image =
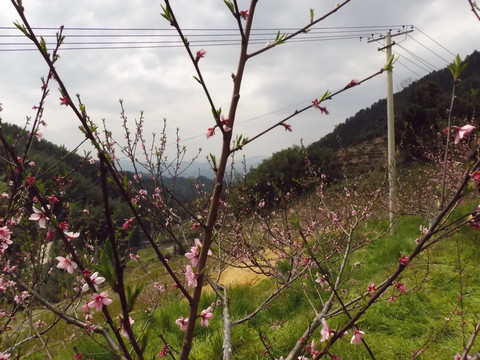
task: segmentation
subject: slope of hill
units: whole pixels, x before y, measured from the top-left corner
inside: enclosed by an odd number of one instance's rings
[[[355,174],[382,168],[385,160],[386,126],[386,100],[382,99],[365,109],[360,110],[356,114],[337,126],[334,131],[305,148],[295,146],[275,153],[269,159],[265,159],[248,174],[246,183],[249,188],[267,198],[272,191],[271,181],[278,189],[287,190],[298,188],[298,181],[304,177],[310,169],[306,165],[306,157],[310,167],[327,174],[331,178],[341,177],[344,168]],[[452,77],[447,68],[432,73],[417,81],[395,94],[395,113],[396,137],[401,161],[408,161],[421,157],[425,146],[438,138],[439,131],[444,125],[450,100]],[[46,141],[33,142],[32,160],[36,162],[36,167],[31,169],[32,176],[37,176],[51,184],[54,179],[71,173],[72,180],[75,185],[68,189],[69,201],[77,203],[80,212],[82,208],[93,207],[101,202],[101,194],[96,184],[98,180],[98,166],[87,162],[84,158]],[[462,81],[458,84],[457,95],[453,113],[454,124],[458,125],[475,116],[480,96],[480,52],[474,52],[464,60],[469,63],[462,76]],[[180,178],[175,183],[175,191],[181,201],[186,202],[193,200],[195,196],[191,180]],[[200,164],[193,164],[183,176],[202,175],[202,182],[208,184],[213,173]],[[7,124],[1,124],[5,134],[12,139],[26,136],[19,127]],[[259,159],[253,159],[247,166],[258,163]],[[61,159],[65,159],[53,170],[53,166]],[[173,184],[170,180],[164,179],[165,184]],[[0,170],[0,175],[6,174]]]
[[[45,140],[39,141],[35,140],[31,143],[28,155],[25,160],[27,176],[34,177],[37,185],[42,186],[47,194],[54,195],[59,201],[53,208],[54,214],[61,219],[75,219],[75,226],[87,229],[91,236],[101,241],[105,238],[105,224],[103,206],[103,197],[99,179],[99,166],[98,161],[90,162],[88,156],[82,156]],[[184,204],[192,202],[198,195],[193,182],[204,183],[206,192],[211,186],[212,180],[203,176],[199,176],[195,179],[188,179],[184,177],[175,178],[165,177],[157,180],[177,199]],[[1,130],[7,141],[15,146],[16,156],[23,156],[28,137],[27,132],[15,125],[1,123]],[[7,183],[11,181],[21,184],[25,180],[10,170],[11,156],[4,147],[0,147],[0,192],[5,191]],[[128,206],[120,199],[120,195],[113,186],[109,190],[109,196],[116,220],[123,223],[124,219],[131,216]],[[153,180],[147,176],[142,176],[142,187],[152,194],[155,186]],[[167,204],[181,215],[183,210],[172,200]],[[133,182],[134,172],[122,171],[126,179]],[[129,246],[137,246],[143,241],[139,234]],[[31,211],[30,206],[27,211]]]
[[[309,158],[309,164],[332,178],[341,177],[342,168],[347,168],[355,174],[373,169],[382,163],[382,155],[386,150],[386,100],[382,99],[365,109],[360,110],[356,114],[337,126],[332,132],[305,148],[294,147],[277,152],[270,158],[264,161],[255,169],[249,173],[247,184],[261,194],[268,192],[265,186],[269,181],[275,183],[277,187],[284,190],[295,188],[298,180],[306,174],[305,158]],[[394,95],[396,139],[400,162],[406,162],[421,158],[424,151],[438,138],[440,131],[445,125],[450,102],[453,79],[449,70],[445,68],[425,76]],[[465,59],[468,65],[457,85],[456,98],[453,110],[453,125],[461,125],[474,120],[480,97],[480,53],[476,51]]]

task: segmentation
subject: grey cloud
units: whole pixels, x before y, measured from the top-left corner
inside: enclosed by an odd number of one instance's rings
[[[146,112],[145,133],[158,131],[164,117],[168,119],[169,132],[173,143],[176,126],[181,128],[180,136],[193,153],[200,146],[207,152],[217,152],[219,136],[206,140],[204,133],[213,123],[210,108],[200,87],[193,79],[194,69],[182,48],[162,48],[158,49],[99,50],[63,51],[58,67],[73,94],[80,93],[93,119],[100,122],[103,117],[121,139],[118,98],[124,99],[130,120],[138,117],[140,109]],[[385,62],[385,55],[377,50],[380,44],[354,40],[291,43],[280,46],[249,61],[238,114],[238,132],[251,137],[301,107],[307,105],[326,90],[333,91],[343,87],[352,79],[360,79],[378,70]],[[480,26],[469,10],[467,1],[455,2],[447,0],[424,1],[410,0],[394,1],[365,0],[353,1],[319,26],[360,26],[413,24],[453,52],[465,56],[476,47]],[[121,1],[114,0],[94,1],[53,0],[49,1],[31,0],[26,3],[26,13],[34,26],[106,27],[129,28],[139,27],[169,29],[169,25],[160,15],[160,3],[147,0]],[[384,77],[379,77],[347,92],[326,104],[332,114],[324,116],[311,109],[290,122],[294,130],[291,134],[280,127],[243,151],[245,155],[266,155],[298,143],[303,138],[306,144],[319,139],[347,117],[385,96]],[[1,53],[0,66],[3,70],[0,100],[4,105],[3,120],[21,124],[39,97],[39,77],[46,74],[46,68],[37,53]],[[259,2],[254,27],[275,29],[304,26],[309,20],[309,7],[315,8],[315,14],[319,15],[333,8],[337,1],[299,0],[294,1],[264,0]],[[218,107],[228,111],[232,83],[230,73],[235,72],[238,50],[236,46],[205,47],[207,54],[200,64]],[[233,28],[237,24],[221,1],[207,0],[196,2],[189,0],[172,0],[179,22],[186,28]],[[47,113],[49,126],[44,130],[47,139],[72,148],[83,138],[81,134],[70,136],[77,123],[68,110],[58,104],[58,94],[54,83]],[[398,39],[402,46],[439,67],[445,66],[445,62],[427,49],[432,49],[449,61],[452,56],[417,30],[410,35],[422,43],[403,37]],[[397,86],[407,79],[416,79],[417,75],[399,64],[395,68],[394,82]],[[10,8],[0,13],[0,25],[9,26],[17,17]],[[427,72],[406,62],[407,53],[397,47],[401,62],[422,76]],[[191,40],[193,52],[202,47]],[[240,1],[241,6],[247,9],[249,1]]]

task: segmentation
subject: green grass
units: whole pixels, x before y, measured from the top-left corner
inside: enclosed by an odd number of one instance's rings
[[[480,233],[474,229],[465,228],[435,245],[414,260],[399,279],[411,292],[398,297],[393,303],[387,300],[394,293],[399,296],[399,290],[389,288],[379,302],[372,306],[357,325],[365,332],[365,339],[378,359],[406,359],[430,339],[435,338],[434,343],[427,347],[421,359],[452,358],[462,347],[461,318],[459,314],[459,282],[457,252],[457,242],[462,258],[465,316],[467,338],[476,322],[476,314],[480,313],[480,276],[478,268]],[[282,294],[253,320],[234,327],[232,331],[234,359],[265,359],[261,354],[265,348],[260,340],[262,335],[275,358],[287,354],[311,321],[314,314],[299,284],[294,282],[289,290]],[[341,288],[347,292],[345,298],[352,298],[366,291],[368,284],[372,282],[378,284],[398,266],[398,258],[403,254],[408,254],[415,246],[415,240],[419,235],[419,225],[426,225],[423,219],[411,216],[400,218],[395,235],[389,235],[356,252],[347,265],[350,278]],[[146,331],[146,359],[154,359],[163,345],[162,336],[177,352],[181,347],[183,335],[174,321],[180,316],[188,317],[188,305],[177,290],[171,289],[161,295],[159,306],[150,319]],[[74,346],[87,357],[97,360],[113,359],[101,338],[96,336],[94,341],[82,332],[61,322],[50,334],[51,351],[55,359],[72,359]],[[133,316],[135,320],[134,329],[138,332],[143,328],[148,318],[145,310],[151,303],[153,281],[166,281],[166,276],[151,250],[140,251],[143,265],[151,272],[147,276],[135,261],[127,264],[127,280],[145,282],[145,290],[138,302]],[[208,360],[221,358],[223,335],[221,316],[221,307],[217,307],[208,328],[197,326],[196,335],[191,355],[191,360]],[[228,287],[231,305],[230,309],[233,320],[240,319],[254,310],[275,288],[275,284],[268,279],[256,285]],[[335,343],[331,351],[346,359],[369,359],[368,353],[364,347],[351,345],[349,336]],[[24,359],[41,359],[43,353],[37,340],[25,346],[30,352]],[[307,289],[311,301],[319,308],[320,302],[313,289],[313,283],[306,281]],[[345,323],[347,317],[343,315],[328,320],[331,328],[335,328]],[[214,294],[206,293],[199,308],[204,309],[216,300]],[[115,316],[120,308],[116,300],[109,308]],[[173,258],[169,261],[176,267],[186,260],[182,258]],[[473,207],[471,203],[456,210],[460,214]],[[313,337],[319,347],[320,334],[318,329]],[[51,322],[51,315],[44,313],[39,317]],[[361,262],[360,266],[353,265],[357,261]],[[451,318],[447,325],[445,318]],[[32,351],[35,344],[37,351]]]

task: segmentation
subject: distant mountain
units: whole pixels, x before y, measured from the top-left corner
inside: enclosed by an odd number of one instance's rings
[[[196,160],[192,163],[186,163],[181,164],[179,172],[179,176],[184,178],[193,179],[200,177],[211,178],[212,180],[215,174],[208,162]],[[237,161],[234,168],[238,172],[243,173],[245,166],[247,172],[256,167],[267,158],[264,156],[253,156],[245,159],[245,163],[243,160]],[[125,171],[134,171],[133,167],[129,161],[122,161],[121,159],[120,163],[122,167]]]
[[[208,162],[196,161],[190,165],[180,168],[181,176],[188,178],[196,178],[202,176],[209,178],[213,178],[215,174]],[[253,156],[245,159],[245,161],[239,160],[235,163],[234,170],[242,174],[245,168],[247,172],[256,167],[267,157],[263,156]]]

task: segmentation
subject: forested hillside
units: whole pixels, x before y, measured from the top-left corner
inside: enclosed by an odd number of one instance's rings
[[[99,164],[94,153],[81,155],[45,140],[33,137],[31,143],[27,145],[29,134],[18,126],[6,123],[1,123],[1,130],[10,144],[14,145],[19,153],[24,153],[25,147],[29,146],[28,156],[22,159],[26,166],[28,176],[35,178],[35,182],[48,191],[53,190],[57,195],[58,202],[54,204],[53,210],[57,217],[76,219],[76,225],[87,228],[90,234],[102,242],[105,238],[105,227],[103,209],[102,189],[99,185]],[[196,198],[195,183],[203,183],[208,191],[211,185],[211,180],[204,177],[192,179],[165,176],[157,180],[181,203],[188,204]],[[8,183],[21,185],[24,179],[20,177],[12,178],[12,172],[7,171],[12,164],[11,158],[7,151],[6,146],[2,146],[0,156],[0,190],[5,191]],[[112,206],[115,211],[115,218],[121,221],[130,217],[129,210],[116,189],[112,186],[109,191],[109,195]],[[145,175],[142,179],[142,186],[149,193],[153,192],[155,179]],[[125,181],[134,182],[134,173],[129,171],[122,171]],[[129,245],[137,247],[143,240],[139,235],[131,237],[137,239]],[[170,206],[181,215],[182,211],[177,205],[177,201],[172,201]]]
[[[278,189],[288,191],[302,188],[297,183],[313,168],[333,179],[342,177],[343,166],[354,172],[360,172],[372,170],[384,160],[386,149],[386,99],[381,99],[367,108],[362,109],[339,125],[330,133],[306,147],[295,146],[275,153],[248,174],[246,184],[248,189],[267,199]],[[422,153],[438,136],[445,123],[451,95],[452,81],[451,72],[446,68],[432,73],[417,81],[395,94],[395,121],[397,145],[400,163],[422,158]],[[95,185],[98,180],[98,164],[86,161],[86,157],[69,151],[48,141],[32,141],[31,161],[36,165],[30,169],[30,173],[54,187],[56,180],[68,176],[75,185],[68,188],[68,199],[61,199],[77,204],[78,208],[71,211],[78,212],[88,208],[94,215],[101,198],[100,189]],[[457,96],[453,112],[454,125],[460,125],[474,118],[480,97],[480,52],[474,52],[464,60],[469,63],[458,85]],[[166,187],[173,188],[176,197],[182,202],[190,202],[196,197],[193,188],[194,180],[179,177],[174,180],[166,176],[162,181]],[[22,129],[14,125],[2,124],[3,131],[14,143],[24,143],[27,135]],[[212,181],[203,177],[197,181],[208,185]],[[94,223],[91,230],[102,228],[100,223]],[[127,178],[132,179],[133,173],[125,172]],[[91,218],[102,219],[101,213]],[[50,170],[58,162],[53,174]],[[126,210],[119,205],[118,212]],[[361,166],[355,166],[355,162],[362,162]],[[113,199],[119,194],[112,193]]]
[[[273,182],[279,188],[285,190],[297,187],[297,180],[303,177],[308,170],[306,162],[331,178],[342,177],[342,166],[347,165],[349,160],[339,154],[340,149],[349,149],[362,144],[374,144],[381,145],[386,143],[386,99],[381,99],[367,108],[361,110],[336,127],[332,132],[305,148],[293,147],[275,153],[271,158],[264,161],[248,175],[247,183],[261,194],[273,188],[266,183]],[[453,79],[449,70],[446,68],[432,73],[413,83],[394,95],[395,107],[395,131],[400,164],[415,159],[422,159],[422,154],[439,136],[445,124],[450,101]],[[455,105],[453,109],[453,125],[461,125],[473,121],[480,97],[480,53],[476,51],[463,60],[468,64],[457,86]],[[372,150],[375,158],[386,152],[386,148],[378,147]]]
[[[299,182],[312,168],[320,171],[332,179],[342,177],[343,165],[355,172],[371,170],[383,162],[386,150],[386,99],[381,99],[367,108],[362,109],[321,139],[304,148],[296,146],[279,151],[263,162],[249,173],[246,180],[246,187],[267,200],[279,189],[286,191],[300,189]],[[432,73],[417,81],[395,94],[395,123],[400,162],[407,162],[413,159],[421,159],[423,152],[438,136],[445,123],[451,95],[452,77],[450,71],[446,68]],[[98,232],[102,225],[102,217],[97,205],[101,203],[101,193],[99,187],[94,185],[98,182],[98,164],[89,162],[86,157],[69,151],[44,140],[35,141],[30,144],[33,150],[28,161],[33,161],[36,165],[30,168],[30,174],[45,182],[45,186],[68,186],[68,197],[60,200],[77,204],[78,208],[71,209],[74,215],[79,215],[85,209],[89,209],[92,215],[91,230]],[[480,52],[474,52],[464,60],[469,63],[458,85],[456,100],[453,113],[455,125],[460,125],[474,118],[480,97]],[[196,197],[193,188],[194,180],[181,177],[174,179],[166,177],[162,180],[166,187],[174,189],[175,196],[182,202],[190,202]],[[2,130],[12,142],[20,144],[25,143],[26,133],[16,125],[2,124]],[[206,178],[201,178],[197,181],[207,185],[212,182]],[[116,211],[127,213],[127,209],[123,209],[119,202]],[[134,173],[125,172],[125,176],[131,180]],[[357,157],[357,163],[362,162],[361,166],[353,166]],[[113,191],[112,196],[114,202],[118,195]],[[62,177],[68,177],[70,181],[62,182]],[[145,179],[147,188],[153,186]],[[73,182],[75,186],[68,185]]]

